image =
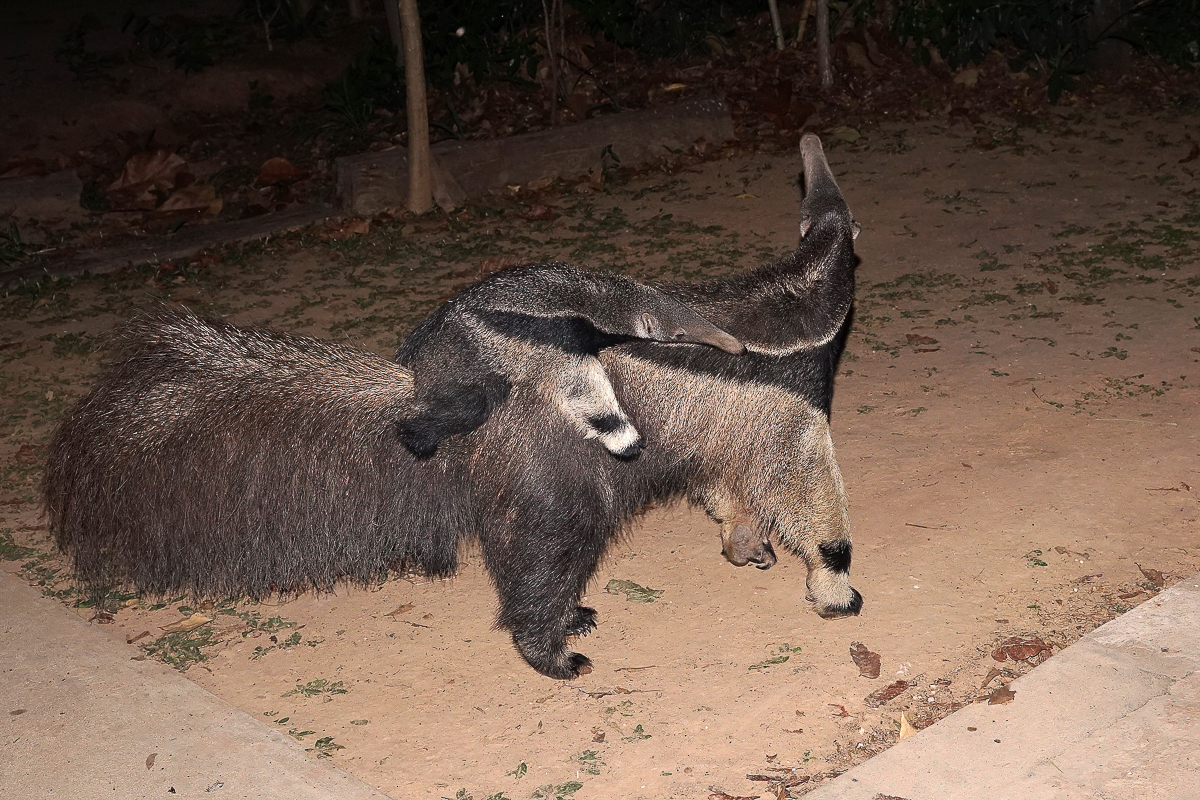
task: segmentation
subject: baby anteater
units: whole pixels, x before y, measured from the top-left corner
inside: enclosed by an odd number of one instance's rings
[[[561,262],[512,268],[495,274],[457,294],[433,313],[408,336],[396,352],[396,360],[414,373],[415,403],[397,424],[401,440],[416,457],[432,456],[443,438],[476,430],[513,391],[535,391],[585,438],[596,438],[612,454],[624,460],[639,455],[644,441],[617,399],[597,355],[602,348],[637,338],[656,342],[707,344],[734,355],[744,352],[743,344],[679,301],[659,291],[616,274],[587,271]]]

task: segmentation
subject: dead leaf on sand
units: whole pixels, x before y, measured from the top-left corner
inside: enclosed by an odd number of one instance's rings
[[[899,740],[903,740],[915,734],[917,730],[912,724],[908,717],[907,712],[902,712],[900,718],[900,727]]]
[[[187,186],[179,189],[172,193],[157,209],[160,212],[198,211],[212,215],[218,214],[223,206],[223,201],[217,197],[215,189],[211,185],[203,183],[192,183]]]
[[[522,265],[528,263],[528,259],[523,257],[511,254],[507,254],[502,256],[487,258],[480,262],[478,271],[480,275],[489,275],[502,270]]]
[[[834,712],[831,712],[833,716],[838,717],[845,717],[849,716],[848,712],[844,706],[840,704],[828,704],[831,708],[836,709]]]
[[[17,452],[16,457],[17,462],[23,466],[30,466],[34,465],[38,462],[38,458],[35,449],[33,445],[25,444],[27,445],[21,445]]]
[[[353,218],[327,224],[325,228],[319,235],[320,241],[341,241],[356,235],[365,235],[370,232],[371,219]]]
[[[902,680],[898,680],[873,692],[865,698],[865,702],[869,707],[876,708],[893,699],[903,693],[909,686],[909,682]]]
[[[164,149],[134,154],[127,161],[120,176],[109,187],[109,192],[141,186],[145,186],[168,190],[175,188],[177,175],[186,170],[187,164],[185,160],[173,152]]]
[[[416,606],[410,602],[402,605],[392,611],[385,614],[387,616],[396,616],[407,612],[413,609]]]
[[[1015,691],[1006,687],[1000,687],[995,690],[988,696],[987,701],[988,705],[1006,704],[1011,702],[1015,697]]]
[[[659,597],[664,594],[665,590],[652,589],[627,580],[611,579],[605,587],[605,591],[611,594],[624,594],[630,602],[639,603],[653,603]]]
[[[1164,582],[1164,575],[1160,570],[1144,568],[1135,562],[1136,565],[1146,579],[1157,586],[1162,586]]]
[[[860,676],[872,679],[879,678],[881,666],[881,658],[879,654],[871,651],[861,642],[853,642],[850,648],[851,658],[860,671]]]
[[[1003,671],[996,668],[991,668],[980,685],[980,689],[986,688],[991,681],[997,677],[1003,675]]]
[[[556,218],[556,214],[553,208],[542,204],[532,204],[526,211],[517,215],[520,218],[527,221],[550,221]]]
[[[709,796],[709,800],[758,800],[759,795],[749,796],[732,796],[722,791],[714,791]]]
[[[1003,642],[999,647],[992,652],[993,659],[1000,662],[1007,660],[1018,661],[1026,661],[1042,654],[1050,656],[1051,648],[1038,637],[1026,639],[1019,637],[1011,637]]]
[[[146,758],[145,762],[147,770],[151,769],[155,762],[158,753],[152,753]]]
[[[170,633],[193,630],[212,621],[212,618],[199,613],[195,613],[188,617],[165,626],[161,626],[161,630]]]

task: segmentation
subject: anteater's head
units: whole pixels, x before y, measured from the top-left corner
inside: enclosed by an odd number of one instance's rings
[[[636,311],[636,315],[631,324],[635,337],[659,342],[705,344],[733,354],[745,353],[745,346],[740,340],[718,327],[688,306],[654,290],[652,300]]]
[[[800,230],[802,238],[816,227],[834,226],[848,229],[852,238],[857,237],[861,227],[853,220],[848,207],[825,158],[820,140],[816,135],[807,134],[801,139],[800,146],[803,168],[803,199],[801,205],[801,217]]]

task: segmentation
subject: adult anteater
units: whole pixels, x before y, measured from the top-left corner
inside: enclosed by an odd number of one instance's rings
[[[801,140],[804,175],[800,247],[778,261],[724,282],[658,286],[746,344],[745,355],[645,342],[618,345],[600,353],[618,400],[646,441],[646,450],[631,461],[616,460],[582,438],[576,428],[538,392],[513,392],[480,428],[443,441],[431,458],[417,459],[401,443],[395,426],[412,409],[412,375],[392,362],[348,347],[266,330],[240,328],[178,312],[157,312],[137,319],[121,334],[114,364],[88,396],[64,419],[51,446],[44,486],[51,527],[61,548],[72,553],[80,579],[97,587],[127,580],[143,592],[225,596],[327,588],[344,577],[364,584],[409,567],[437,576],[453,573],[463,541],[477,539],[500,598],[499,620],[529,664],[548,676],[565,679],[590,670],[590,660],[567,649],[566,640],[595,626],[595,611],[578,605],[583,589],[609,544],[648,505],[681,497],[704,505],[722,524],[726,553],[765,564],[771,536],[806,560],[810,598],[823,617],[858,613],[863,600],[848,582],[851,549],[844,493],[828,429],[832,382],[853,294],[855,225],[814,136]],[[749,525],[760,531],[761,549],[734,528]]]

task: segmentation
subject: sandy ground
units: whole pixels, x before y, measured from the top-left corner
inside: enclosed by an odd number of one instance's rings
[[[925,124],[864,130],[855,144],[827,137],[829,158],[862,229],[857,318],[837,384],[832,425],[850,502],[855,544],[852,580],[866,599],[860,618],[823,622],[804,603],[804,566],[787,554],[770,572],[735,568],[721,558],[715,524],[683,507],[652,510],[613,550],[588,590],[601,627],[579,645],[597,669],[570,684],[542,678],[527,667],[491,623],[496,601],[475,553],[453,581],[391,580],[372,591],[351,589],[274,604],[227,603],[204,609],[216,618],[169,651],[190,678],[397,798],[700,798],[719,791],[735,796],[793,796],[897,741],[901,712],[919,727],[989,693],[1039,660],[997,662],[991,652],[1010,637],[1038,637],[1056,651],[1174,581],[1200,570],[1200,302],[1200,198],[1191,153],[1200,119],[1169,114],[1139,119],[1111,109],[1068,108],[1037,128]],[[42,584],[51,602],[76,602],[34,502],[43,449],[55,418],[87,387],[99,364],[94,340],[137,308],[168,298],[211,312],[350,341],[384,353],[441,298],[501,262],[562,257],[645,276],[697,278],[746,268],[793,245],[797,234],[797,153],[739,154],[592,194],[565,193],[538,200],[556,209],[555,221],[529,222],[508,214],[378,224],[366,237],[331,228],[215,255],[173,270],[141,272],[9,295],[1,322],[0,522],[6,542],[7,568]],[[191,612],[186,599],[161,606],[132,599],[103,630],[132,642],[131,657],[163,646],[161,627]],[[882,656],[880,677],[862,678],[849,653],[856,641]],[[651,604],[604,591],[612,578],[663,591]],[[868,697],[900,679],[907,687],[890,701]]]

